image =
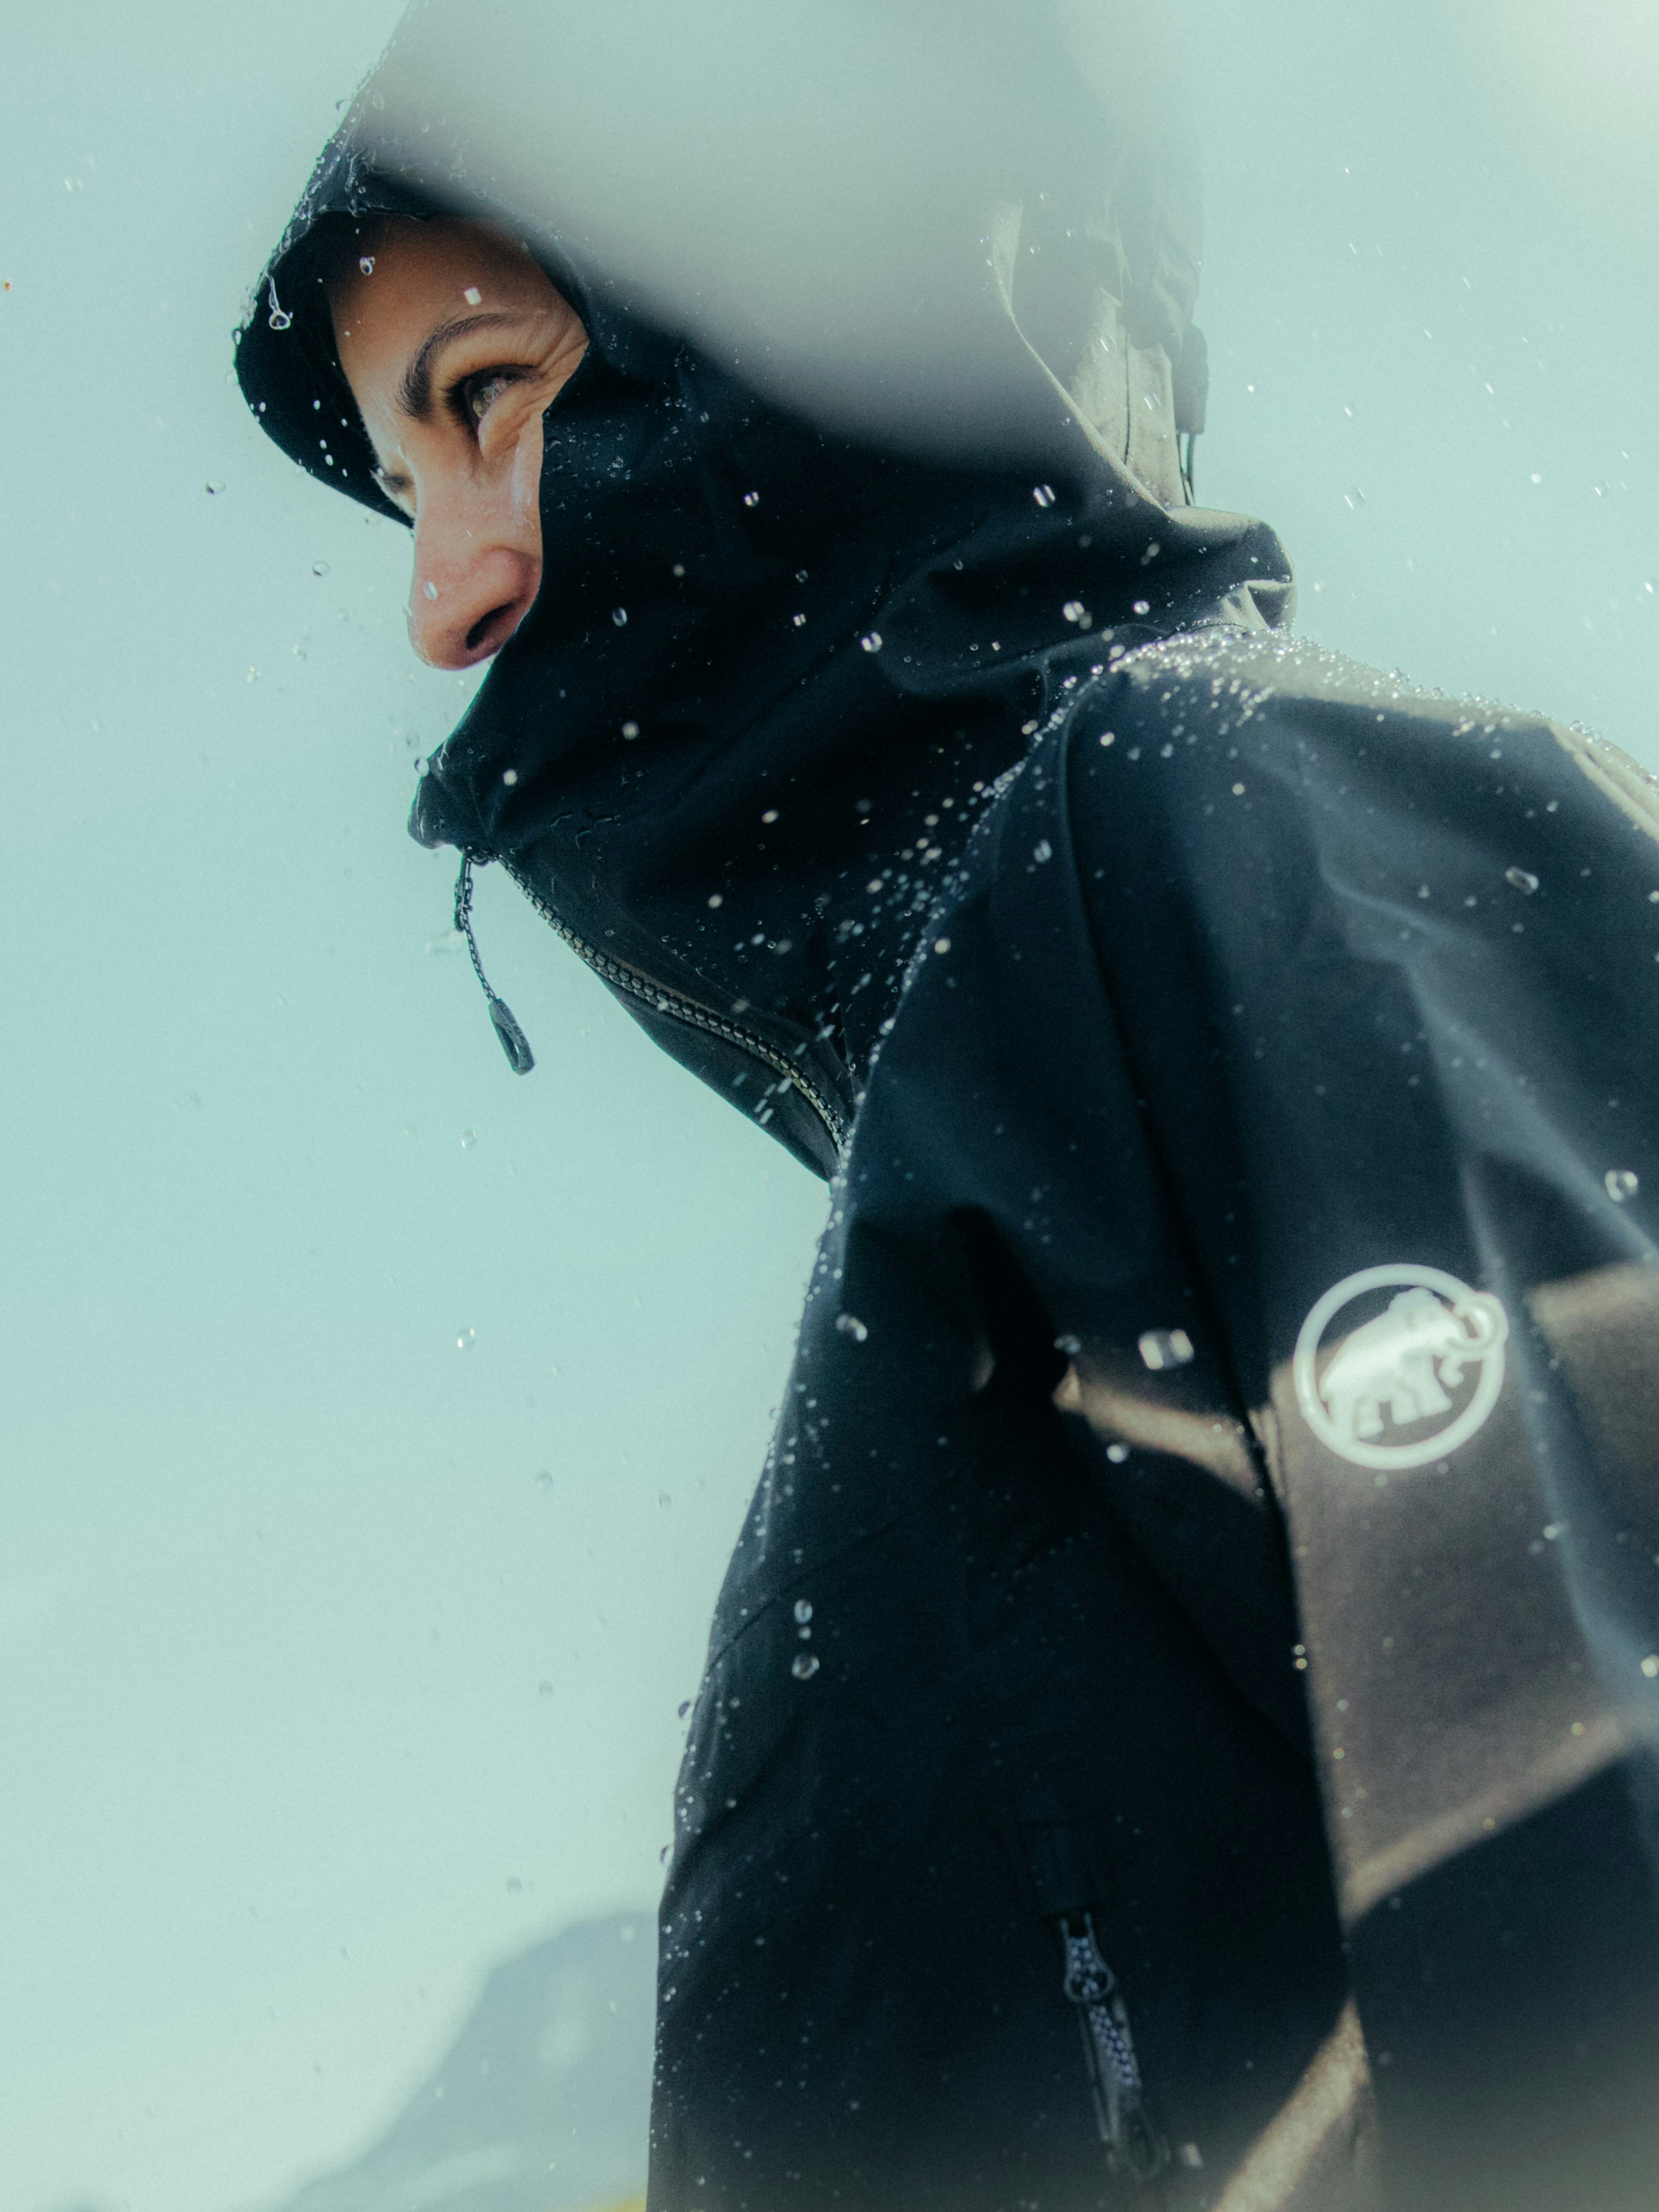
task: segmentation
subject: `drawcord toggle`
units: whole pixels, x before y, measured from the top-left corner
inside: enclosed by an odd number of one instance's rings
[[[465,937],[474,972],[486,998],[490,1020],[514,1073],[522,1075],[532,1071],[536,1062],[529,1043],[510,1008],[491,988],[482,968],[471,920],[473,854],[464,853],[457,881],[454,904],[454,927]]]

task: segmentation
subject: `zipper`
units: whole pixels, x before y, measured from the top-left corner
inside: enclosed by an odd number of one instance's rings
[[[1101,2139],[1106,2147],[1109,2169],[1128,2172],[1139,2183],[1152,2182],[1168,2163],[1169,2150],[1148,2112],[1126,2008],[1116,1978],[1100,1950],[1090,1913],[1061,1917],[1058,1923],[1064,1959],[1064,1994],[1077,2009]]]
[[[653,1009],[738,1047],[796,1090],[818,1115],[838,1155],[847,1135],[847,1122],[833,1103],[781,1053],[751,1031],[707,1011],[669,987],[653,981],[588,944],[546,904],[526,878],[509,860],[501,863],[545,923],[606,983]],[[471,871],[477,856],[464,853],[456,891],[456,928],[465,936],[474,969],[485,994],[492,1022],[514,1072],[526,1073],[534,1064],[530,1048],[511,1012],[490,988],[479,962],[471,921]]]

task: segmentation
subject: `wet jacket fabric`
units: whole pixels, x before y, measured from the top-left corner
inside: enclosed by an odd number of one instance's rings
[[[1280,2212],[1648,2205],[1659,2004],[1650,1747],[1659,1689],[1654,1245],[1659,816],[1648,781],[1607,748],[1530,719],[1425,695],[1288,638],[1289,571],[1272,532],[1140,478],[1083,362],[1031,356],[1060,426],[1043,473],[906,458],[817,428],[587,289],[591,351],[547,416],[542,595],[419,787],[414,834],[503,866],[660,1044],[829,1178],[830,1212],[782,1418],[720,1601],[683,1769],[663,1927],[652,2206]],[[305,312],[305,241],[399,201],[347,134],[264,287],[244,383],[290,427],[329,390],[326,336]],[[988,265],[1019,336],[1019,227]]]

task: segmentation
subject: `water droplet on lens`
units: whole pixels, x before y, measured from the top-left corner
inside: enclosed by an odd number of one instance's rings
[[[545,1491],[552,1487],[554,1478],[550,1471],[544,1470],[538,1472],[535,1478],[537,1486],[540,1489]]]
[[[860,641],[863,649],[869,653],[875,653],[881,650],[883,641],[879,633],[873,630],[864,635]]]
[[[471,1149],[474,1147],[477,1140],[475,1133],[471,1128],[461,1133],[460,1142],[462,1149]]]
[[[214,480],[206,482],[205,489],[210,495],[215,495],[223,491],[225,485],[223,480]]]
[[[1130,1455],[1128,1445],[1120,1441],[1109,1444],[1107,1448],[1107,1455],[1109,1461],[1115,1464],[1121,1464],[1127,1461]]]
[[[519,780],[518,771],[514,769],[509,768],[503,771],[501,779],[504,785],[508,787],[515,787]]]
[[[423,587],[424,596],[429,600],[435,600],[439,596],[439,588],[434,580],[428,580]]]
[[[868,1330],[866,1325],[855,1316],[848,1313],[842,1313],[837,1318],[836,1325],[839,1332],[850,1337],[856,1342],[864,1342],[867,1339]]]
[[[816,1656],[805,1653],[798,1653],[792,1662],[792,1673],[796,1679],[804,1680],[809,1679],[819,1671],[820,1662]]]
[[[1626,1169],[1609,1169],[1604,1177],[1604,1186],[1610,1199],[1620,1205],[1636,1194],[1639,1188],[1639,1178],[1634,1171]]]
[[[1133,612],[1138,616],[1144,616],[1150,612],[1150,602],[1145,599],[1138,599],[1133,603]]]
[[[1510,885],[1526,894],[1534,893],[1539,887],[1539,879],[1537,876],[1518,866],[1512,866],[1505,871],[1505,879]]]
[[[1067,1334],[1060,1336],[1054,1340],[1054,1348],[1071,1357],[1075,1357],[1082,1349],[1081,1340],[1074,1334]]]
[[[1051,486],[1044,484],[1034,487],[1032,495],[1035,501],[1041,508],[1051,507],[1055,501],[1055,493]]]
[[[1643,1658],[1640,1663],[1640,1668],[1643,1674],[1650,1680],[1659,1676],[1659,1655],[1650,1654]]]
[[[1189,1364],[1194,1357],[1194,1349],[1187,1331],[1178,1328],[1147,1331],[1138,1339],[1138,1348],[1144,1364],[1151,1370],[1158,1371]]]
[[[804,1625],[811,1621],[813,1615],[813,1607],[810,1600],[799,1599],[795,1601],[793,1610],[794,1619],[798,1624]]]
[[[1086,624],[1088,620],[1088,610],[1081,600],[1073,599],[1065,603],[1061,610],[1063,617],[1068,623]]]
[[[476,1340],[476,1332],[469,1327],[459,1333],[456,1340],[457,1348],[464,1352],[472,1346]]]
[[[620,628],[625,626],[629,617],[625,608],[619,606],[612,610],[611,618],[615,625]]]
[[[1053,848],[1049,842],[1046,838],[1038,842],[1033,849],[1035,860],[1039,862],[1046,862],[1052,858]]]
[[[640,733],[640,726],[636,721],[629,720],[623,723],[621,733],[624,739],[630,740],[637,738]]]
[[[751,490],[743,495],[743,504],[746,507],[751,508],[757,507],[760,496],[757,491]]]
[[[375,265],[374,257],[369,256],[360,257],[359,264],[361,272],[366,276],[372,274]]]
[[[325,576],[330,571],[330,563],[324,561],[313,563],[312,573],[316,576],[319,577]]]
[[[463,296],[468,304],[476,307],[481,303],[482,295],[480,289],[475,286],[470,286],[464,289]]]

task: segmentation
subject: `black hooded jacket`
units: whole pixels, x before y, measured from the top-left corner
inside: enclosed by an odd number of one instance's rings
[[[1648,781],[1607,747],[1534,720],[1424,694],[1288,639],[1289,569],[1269,531],[1190,505],[1174,459],[1182,324],[1136,322],[1127,272],[1169,258],[1155,191],[1135,218],[1029,200],[982,231],[986,320],[1051,420],[1038,463],[918,455],[819,427],[654,323],[553,244],[538,247],[589,323],[590,353],[547,415],[541,596],[419,787],[412,830],[473,864],[500,862],[660,1044],[830,1179],[831,1208],[779,1430],[720,1601],[684,1767],[663,1929],[653,2211],[1164,2205],[1168,2212],[1647,2207],[1658,2139],[1659,1948],[1650,1745],[1659,1698],[1659,1289],[1648,1221],[1659,1184],[1659,813]],[[377,149],[367,95],[326,159],[256,299],[238,365],[267,428],[314,473],[374,503],[362,431],[332,362],[317,276],[365,216],[461,204]],[[1069,316],[1026,272],[1046,254],[1085,305]]]

